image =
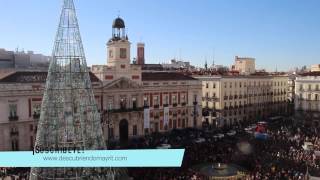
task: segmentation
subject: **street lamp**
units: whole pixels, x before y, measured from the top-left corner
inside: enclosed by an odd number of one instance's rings
[[[194,127],[197,127],[197,118],[198,114],[197,107],[198,102],[197,101],[197,97],[195,94],[194,99],[193,106],[194,104],[193,109],[192,115],[193,117],[193,123]]]

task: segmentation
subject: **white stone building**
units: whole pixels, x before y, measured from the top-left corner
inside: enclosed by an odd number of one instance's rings
[[[311,73],[306,73],[301,75],[296,78],[295,85],[295,102],[296,118],[299,120],[306,120],[305,122],[310,125],[313,126],[319,126],[320,124],[320,72],[309,72]]]
[[[228,75],[217,75],[215,76],[196,76],[194,77],[202,81],[202,99],[203,115],[204,121],[206,121],[214,126],[221,127],[225,125],[231,125],[243,121],[247,121],[262,120],[270,116],[286,113],[287,101],[287,90],[288,76],[250,75],[251,76]]]

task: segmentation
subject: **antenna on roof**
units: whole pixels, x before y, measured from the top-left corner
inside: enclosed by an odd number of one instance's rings
[[[215,49],[213,47],[213,58],[212,67],[214,67],[215,63]]]

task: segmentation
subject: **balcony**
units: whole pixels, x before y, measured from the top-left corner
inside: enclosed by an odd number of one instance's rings
[[[11,131],[10,134],[10,136],[18,136],[19,134],[19,132],[17,131]]]
[[[159,108],[159,104],[152,106],[155,108],[153,109],[158,109]]]
[[[228,100],[228,96],[224,96],[224,100]]]
[[[209,116],[210,114],[208,110],[203,110],[202,112],[202,116]]]
[[[172,105],[173,107],[177,107],[177,103],[173,103]]]
[[[34,113],[33,115],[33,119],[39,119],[40,117],[40,113]]]
[[[170,105],[168,104],[163,104],[163,107],[168,107]]]
[[[8,117],[9,121],[18,121],[19,119],[19,117],[17,116],[10,116]]]
[[[184,102],[180,105],[185,106],[186,106],[186,102]]]
[[[215,101],[219,101],[219,98],[217,97],[212,97],[212,101],[217,102]]]
[[[117,113],[132,112],[142,111],[145,109],[143,108],[147,108],[149,107],[138,107],[136,108],[126,108],[114,109],[107,111],[105,111],[105,113],[108,112],[113,113]]]

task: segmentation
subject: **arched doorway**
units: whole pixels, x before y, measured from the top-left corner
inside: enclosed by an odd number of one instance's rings
[[[125,119],[124,119],[120,121],[119,126],[120,142],[127,142],[128,140],[128,121]]]

